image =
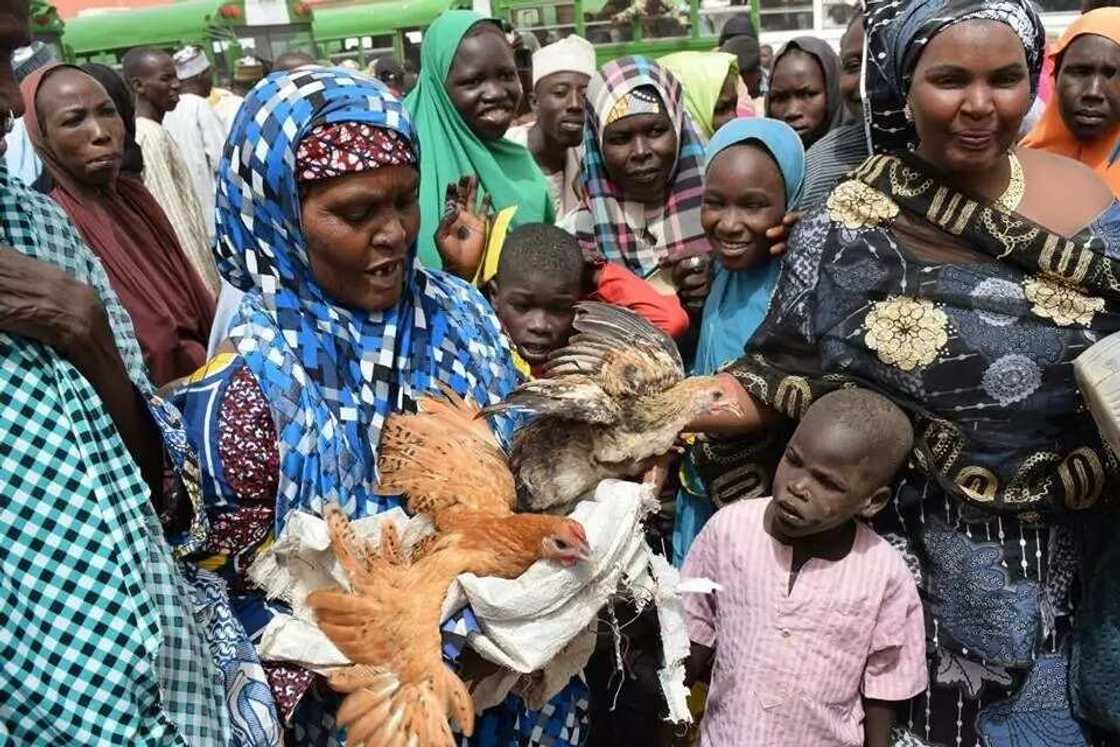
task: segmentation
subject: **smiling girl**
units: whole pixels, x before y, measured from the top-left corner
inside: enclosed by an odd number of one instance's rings
[[[713,248],[714,264],[711,291],[704,306],[698,346],[692,365],[692,374],[711,374],[741,356],[745,344],[766,314],[777,277],[779,262],[771,256],[766,230],[780,221],[788,206],[797,204],[804,176],[805,153],[798,133],[783,122],[764,118],[736,119],[717,130],[707,149],[701,224]],[[694,538],[719,505],[737,498],[762,496],[769,484],[755,464],[755,449],[744,453],[741,442],[734,444],[737,453],[727,453],[718,441],[698,442],[690,451],[682,468],[682,489],[678,495],[673,545],[675,559],[679,565]]]
[[[416,125],[420,141],[421,201],[421,224],[418,240],[421,261],[430,268],[443,266],[434,237],[443,212],[447,188],[465,176],[476,176],[481,192],[489,197],[498,212],[516,204],[512,227],[527,223],[554,222],[554,209],[546,180],[526,148],[504,139],[523,94],[512,49],[496,22],[471,11],[446,11],[426,30],[421,52],[421,74],[416,87],[404,102]]]

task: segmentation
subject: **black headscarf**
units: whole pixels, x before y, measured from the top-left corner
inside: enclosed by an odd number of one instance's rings
[[[135,110],[132,94],[124,80],[111,68],[105,65],[96,63],[87,63],[81,66],[82,70],[95,79],[104,87],[113,101],[124,124],[125,134],[124,150],[121,168],[122,173],[140,176],[143,170],[143,159],[141,150],[136,141]]]
[[[758,39],[758,32],[749,13],[744,13],[732,17],[726,22],[721,31],[718,41],[718,45],[722,47],[725,42],[732,38],[740,36],[749,36]]]
[[[760,70],[760,45],[757,38],[747,35],[739,35],[731,38],[721,44],[720,51],[736,55],[739,73],[743,74]]]
[[[840,125],[845,117],[845,108],[839,85],[841,71],[839,57],[828,43],[816,37],[802,36],[789,41],[774,58],[771,75],[777,70],[778,63],[784,55],[793,50],[798,50],[813,57],[821,68],[826,92],[826,127],[819,133],[818,138]],[[769,114],[769,95],[768,93],[766,107]]]
[[[873,149],[880,153],[912,150],[917,147],[917,134],[912,124],[905,118],[904,109],[912,75],[922,51],[934,36],[954,24],[971,20],[989,20],[1004,23],[1015,32],[1023,44],[1031,80],[1032,97],[1036,93],[1045,44],[1045,30],[1030,0],[915,0],[906,4],[893,0],[870,0],[865,11],[866,47],[865,91],[866,99],[864,110]]]

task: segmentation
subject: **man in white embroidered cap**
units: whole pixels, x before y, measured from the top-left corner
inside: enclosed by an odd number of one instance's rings
[[[209,236],[213,237],[214,227],[215,175],[225,142],[227,129],[214,109],[203,96],[184,87],[181,91],[178,105],[165,115],[162,124],[178,145],[190,170],[193,183],[202,208]],[[179,81],[196,81],[201,74],[210,75],[210,63],[200,48],[188,46],[172,55]]]
[[[591,43],[578,36],[572,35],[560,41],[543,47],[533,54],[533,90],[528,96],[537,120],[531,124],[510,128],[505,137],[526,146],[547,177],[558,220],[580,205],[572,186],[578,176],[582,155],[582,143],[585,113],[586,89],[591,76],[596,70],[595,52]]]

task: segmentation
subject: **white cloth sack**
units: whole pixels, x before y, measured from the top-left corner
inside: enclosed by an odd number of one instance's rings
[[[1098,341],[1078,356],[1073,363],[1075,377],[1087,406],[1091,413],[1102,437],[1115,453],[1120,453],[1120,333],[1115,333]]]
[[[507,669],[476,684],[471,691],[479,711],[501,701],[515,685],[531,705],[540,705],[557,692],[585,665],[594,647],[593,626],[598,611],[618,592],[634,598],[639,604],[657,603],[666,664],[660,675],[673,720],[689,721],[682,667],[689,648],[683,609],[676,589],[677,573],[664,559],[651,553],[643,537],[642,519],[658,505],[649,488],[626,480],[605,480],[598,486],[592,499],[580,502],[570,516],[583,524],[592,550],[591,560],[568,569],[550,561],[538,561],[517,579],[483,578],[464,573],[450,588],[442,610],[444,620],[469,603],[482,631],[468,638],[468,645],[484,658]],[[254,563],[249,574],[272,598],[281,598],[292,606],[293,615],[277,615],[264,630],[258,649],[262,660],[291,662],[321,672],[350,662],[316,626],[304,598],[312,591],[337,584],[349,589],[347,577],[334,557],[324,520],[311,514],[296,511],[273,546]],[[352,522],[356,535],[377,538],[382,520],[389,519],[400,528],[406,550],[431,532],[431,522],[423,517],[408,518],[399,508]]]

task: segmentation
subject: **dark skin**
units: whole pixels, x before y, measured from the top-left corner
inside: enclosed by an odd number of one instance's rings
[[[819,63],[813,56],[794,48],[782,55],[775,64],[771,78],[767,104],[767,116],[786,122],[796,131],[807,149],[825,133],[828,127],[828,105],[824,74]]]
[[[582,144],[585,114],[586,94],[589,77],[581,73],[561,70],[539,80],[530,97],[530,103],[536,116],[536,121],[528,133],[528,148],[543,171],[553,173],[563,171],[567,150]]]
[[[488,22],[479,22],[462,39],[454,57],[445,82],[445,88],[453,104],[471,131],[482,140],[495,140],[503,137],[513,120],[522,96],[522,89],[511,46],[497,26]]]
[[[181,84],[177,76],[172,58],[165,53],[157,52],[145,55],[132,70],[128,71],[128,82],[136,98],[136,115],[161,122],[165,114],[171,111],[177,106],[181,89]]]
[[[418,169],[411,166],[386,166],[375,170],[350,174],[311,183],[301,194],[301,217],[311,269],[316,281],[331,299],[343,306],[369,312],[382,311],[395,305],[401,296],[410,246],[418,234],[420,222]]]
[[[615,121],[605,128],[602,137],[602,152],[607,175],[618,187],[626,199],[649,204],[658,204],[664,200],[678,153],[678,139],[671,120],[665,112],[631,115]]]
[[[273,71],[287,71],[294,70],[305,65],[311,65],[315,64],[315,60],[310,54],[300,51],[288,51],[281,54],[275,61],[273,67]]]
[[[535,274],[529,277],[496,278],[493,283],[492,302],[496,314],[521,357],[533,368],[544,364],[551,353],[566,344],[572,332],[575,305],[584,296],[584,276],[579,274],[568,277]]]
[[[190,93],[205,98],[209,97],[213,88],[213,73],[209,69],[197,75],[180,81],[181,89],[181,93]]]
[[[602,154],[608,176],[619,188],[626,199],[656,205],[664,200],[678,152],[678,138],[668,114],[663,112],[631,115],[615,121],[605,128],[602,138]],[[680,257],[663,263],[684,304],[691,309],[700,307],[707,295],[710,279],[707,258]]]
[[[738,99],[737,78],[734,72],[730,72],[724,82],[713,110],[713,131],[717,131],[725,124],[735,118]]]
[[[909,98],[920,139],[918,154],[943,172],[947,182],[987,199],[996,199],[1007,187],[1009,172],[1006,153],[1031,102],[1024,51],[1014,32],[1002,23],[979,20],[955,24],[935,36],[926,46],[916,66]],[[1114,197],[1109,187],[1081,163],[1039,150],[1021,149],[1015,150],[1024,171],[1025,193],[1017,212],[1062,236],[1073,237],[1112,203]],[[727,399],[736,403],[742,415],[703,415],[688,426],[687,431],[727,435],[747,435],[774,426],[781,418],[774,410],[751,397],[733,375],[717,374]]]
[[[945,173],[948,181],[959,188],[990,200],[999,197],[1009,184],[1010,168],[1006,152],[1015,140],[1022,118],[1030,105],[1030,88],[1023,48],[1013,30],[1001,23],[979,20],[955,24],[932,39],[917,62],[908,100],[921,141],[917,154]],[[1111,190],[1084,165],[1043,151],[1028,149],[1015,149],[1024,171],[1026,190],[1018,212],[1062,236],[1072,237],[1112,202]]]
[[[1089,144],[1112,135],[1120,122],[1120,44],[1102,36],[1087,34],[1075,38],[1062,55],[1056,81],[1056,92],[1059,102],[1059,111],[1065,124],[1079,141]]]
[[[760,48],[760,65],[763,70],[772,70],[774,51],[773,47],[769,44],[763,44]]]
[[[816,558],[834,562],[842,559],[851,551],[856,533],[855,517],[870,518],[883,509],[891,496],[890,485],[894,470],[887,469],[878,457],[876,444],[868,444],[863,436],[824,415],[815,417],[811,410],[792,437],[775,474],[773,497],[764,515],[764,530],[776,540],[792,547],[792,562],[788,578],[787,594],[792,592],[800,571],[808,560]],[[887,747],[894,718],[895,703],[864,698],[864,743],[866,747]],[[693,643],[686,666],[686,685],[699,681],[710,682],[716,653],[712,648]]]
[[[860,83],[865,36],[862,16],[858,16],[842,37],[840,43],[841,74],[839,83],[840,89],[850,116],[857,119],[862,117],[862,100],[860,96]]]
[[[50,150],[71,177],[80,183],[92,188],[104,188],[115,180],[119,172],[123,151],[124,125],[111,98],[102,86],[90,76],[76,69],[63,68],[47,76],[39,89],[36,101],[40,121]]]
[[[23,112],[23,101],[10,60],[15,50],[31,43],[31,38],[28,31],[28,8],[26,2],[16,2],[6,1],[0,4],[0,71],[0,123],[4,124],[3,131],[7,131],[9,111],[12,117],[21,117]],[[6,149],[6,143],[0,146],[0,156]]]
[[[444,212],[435,233],[435,241],[446,271],[467,280],[473,280],[486,248],[493,212],[489,195],[480,196],[479,180],[473,176],[462,176],[458,182],[448,184],[445,194]]]
[[[161,439],[144,402],[132,385],[100,299],[90,287],[72,278],[54,265],[31,258],[12,248],[0,246],[0,331],[37,341],[51,348],[77,368],[97,393],[156,500],[161,494],[162,466]],[[0,1],[0,111],[22,117],[24,108],[11,63],[12,50],[29,44],[27,2]]]
[[[728,270],[734,271],[751,269],[769,261],[771,244],[767,231],[781,222],[786,210],[784,181],[776,163],[764,149],[757,145],[748,143],[730,147],[722,151],[713,159],[706,172],[701,222],[711,244],[715,258]]]

